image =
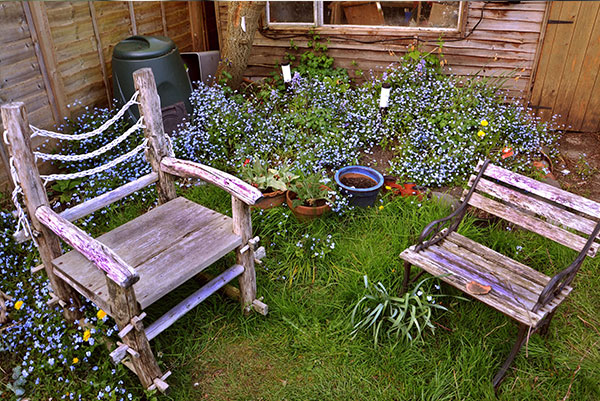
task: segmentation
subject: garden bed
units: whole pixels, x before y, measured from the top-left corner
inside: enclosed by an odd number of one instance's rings
[[[397,197],[386,194],[370,209],[351,209],[336,195],[332,215],[306,223],[297,221],[287,206],[253,211],[254,230],[268,251],[257,271],[259,295],[270,305],[270,315],[244,317],[223,296],[212,297],[155,340],[162,370],[172,370],[170,399],[291,399],[390,399],[493,399],[493,389],[488,380],[512,345],[506,342],[516,330],[505,317],[479,304],[450,297],[441,299],[448,312],[434,314],[434,332],[424,329],[422,342],[382,335],[376,347],[371,332],[352,333],[351,310],[365,292],[364,276],[397,295],[401,282],[399,253],[413,242],[426,223],[447,214],[449,208],[433,200]],[[380,78],[355,88],[339,73],[314,79],[295,76],[289,90],[274,84],[241,94],[222,87],[202,87],[194,93],[195,114],[173,142],[176,154],[240,174],[245,166],[258,160],[273,168],[290,167],[301,182],[314,173],[328,186],[335,169],[373,158],[377,168],[423,186],[462,185],[479,158],[488,156],[507,167],[529,172],[542,144],[554,145],[553,133],[527,117],[519,107],[506,105],[490,82],[457,83],[438,74],[435,58],[417,56],[386,75],[387,80],[403,90],[393,90],[386,114],[377,109]],[[0,399],[16,399],[20,394],[31,399],[154,399],[125,368],[111,366],[102,338],[116,336],[114,323],[92,305],[86,304],[87,323],[93,327],[66,327],[57,308],[48,308],[48,284],[42,274],[30,275],[30,269],[39,263],[32,244],[16,245],[11,236],[15,221],[8,211],[2,211],[1,289],[15,298],[7,303],[11,320],[0,328]],[[600,322],[593,308],[600,303],[598,265],[587,260],[577,279],[578,289],[557,314],[548,338],[533,337],[517,362],[519,370],[510,373],[501,399],[600,399],[600,356],[597,339]],[[469,216],[459,232],[551,276],[573,260],[574,253],[530,234]],[[55,209],[88,199],[150,170],[140,156],[91,180],[56,185]],[[126,222],[157,204],[154,190],[145,190],[76,222],[94,237]],[[231,214],[229,196],[216,189],[182,180],[178,192],[223,214]],[[109,117],[109,110],[95,110],[64,128],[70,132],[88,131]],[[195,289],[196,283],[189,283],[147,312],[151,321]],[[415,294],[425,303],[439,294],[457,295],[452,289],[434,282]],[[92,138],[68,150],[74,153],[88,152],[103,142]],[[140,140],[134,137],[107,155],[108,159]],[[60,169],[83,170],[93,166],[74,162]],[[515,157],[502,158],[503,147],[514,148]],[[117,136],[126,127],[117,127],[111,134]]]

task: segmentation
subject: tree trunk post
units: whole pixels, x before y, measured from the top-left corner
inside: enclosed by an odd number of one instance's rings
[[[252,236],[252,228],[250,207],[242,201],[232,196],[232,206],[233,228],[234,233],[242,237],[242,245],[236,251],[236,263],[244,267],[244,272],[239,276],[240,295],[240,301],[245,314],[251,310],[253,301],[256,299],[256,282],[255,269],[254,252],[252,247],[247,247],[245,252],[240,251],[245,248]]]
[[[123,342],[132,350],[131,361],[136,373],[145,389],[154,384],[154,379],[160,379],[162,374],[152,351],[144,330],[142,325],[140,324],[126,334],[123,338]],[[140,315],[141,310],[136,298],[133,287],[123,288],[107,277],[106,280],[110,297],[112,301],[111,308],[111,314],[118,326],[119,330],[123,330],[128,324],[132,324],[132,319]]]
[[[161,171],[160,164],[163,157],[174,157],[173,151],[169,142],[164,132],[160,102],[153,73],[150,68],[142,68],[133,73],[135,87],[139,92],[139,108],[140,114],[143,118],[144,130],[144,134],[148,141],[148,148],[145,153],[147,159],[151,165],[153,170],[158,173],[159,179],[157,187],[159,202],[161,204],[165,203],[177,197],[174,183],[175,179],[172,175]]]
[[[68,321],[72,322],[80,318],[82,314],[79,310],[81,306],[81,301],[75,290],[54,274],[54,268],[51,262],[62,254],[60,239],[36,218],[35,211],[41,206],[50,206],[44,185],[42,183],[31,146],[29,122],[27,117],[24,102],[14,102],[2,106],[1,110],[3,125],[7,129],[8,149],[10,154],[13,158],[15,170],[24,196],[24,200],[33,229],[39,233],[36,239],[40,256],[54,292],[59,299],[65,303],[63,314]]]
[[[226,33],[221,54],[221,60],[217,68],[216,77],[217,82],[221,81],[228,73],[231,77],[227,84],[233,88],[237,88],[241,84],[244,72],[247,66],[252,47],[253,40],[259,24],[260,18],[264,10],[265,2],[249,1],[237,1],[228,3],[228,12]]]

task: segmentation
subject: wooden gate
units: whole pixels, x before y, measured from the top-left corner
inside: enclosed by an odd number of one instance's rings
[[[594,1],[554,1],[549,4],[548,19],[530,100],[530,104],[536,115],[549,122],[553,115],[558,115],[558,123],[565,124],[565,128],[574,131],[595,132],[600,130],[600,57],[600,2]]]

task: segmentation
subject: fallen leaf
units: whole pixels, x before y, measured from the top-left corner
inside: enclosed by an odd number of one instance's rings
[[[481,284],[475,281],[471,281],[466,285],[466,289],[470,294],[477,295],[484,295],[490,292],[491,290],[491,286]]]

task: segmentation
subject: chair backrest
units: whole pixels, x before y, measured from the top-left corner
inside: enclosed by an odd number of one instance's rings
[[[600,203],[590,200],[528,177],[518,174],[489,163],[467,204],[499,217],[575,250],[580,251],[585,247],[590,236],[600,220]],[[600,246],[600,236],[597,235],[588,252],[588,256],[595,256]],[[470,186],[475,182],[476,177],[471,175]],[[481,162],[478,167],[478,172],[482,166]]]
[[[173,155],[163,128],[159,97],[152,72],[148,67],[134,72],[134,80],[136,88],[139,93],[138,97],[140,113],[143,118],[144,134],[147,141],[145,152],[147,161],[152,165],[152,172],[124,185],[65,210],[61,213],[61,217],[71,221],[84,217],[125,197],[153,183],[158,182],[157,186],[160,204],[176,197],[173,177],[160,171],[160,160],[164,157]],[[15,160],[15,168],[19,183],[28,182],[24,187],[25,203],[29,202],[28,192],[36,191],[41,204],[49,204],[42,184],[31,144],[29,124],[23,106],[19,104],[17,108],[23,112],[8,112],[11,105],[2,106],[6,108],[5,125],[8,129],[7,136],[9,153]],[[30,212],[39,206],[37,201],[34,205],[27,205]],[[16,239],[21,241],[26,239],[23,232]],[[50,175],[51,179],[60,179],[60,175]],[[139,144],[136,149],[140,150],[144,147]],[[42,133],[48,132],[43,130],[37,130]],[[128,153],[133,155],[134,149]],[[126,153],[118,158],[126,157]]]

